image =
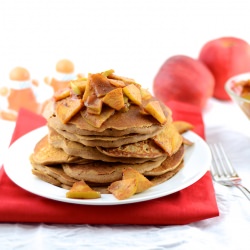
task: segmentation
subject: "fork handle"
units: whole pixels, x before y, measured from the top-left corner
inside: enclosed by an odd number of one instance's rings
[[[240,184],[237,184],[236,187],[240,190],[241,190],[244,195],[246,196],[249,201],[250,201],[250,192],[247,188]]]

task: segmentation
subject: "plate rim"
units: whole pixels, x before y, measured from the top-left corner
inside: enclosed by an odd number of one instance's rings
[[[58,197],[52,194],[41,193],[40,189],[34,190],[29,187],[28,182],[27,181],[25,185],[22,180],[15,176],[12,165],[14,156],[11,159],[11,155],[19,146],[19,145],[33,137],[39,139],[32,141],[26,148],[25,146],[26,151],[30,148],[30,154],[32,153],[35,145],[38,141],[43,136],[45,136],[48,129],[46,125],[41,127],[34,129],[20,137],[11,144],[5,155],[4,160],[3,166],[6,173],[11,180],[17,185],[21,188],[29,192],[39,196],[57,201],[66,203],[70,203],[82,205],[118,205],[142,202],[155,199],[172,194],[181,190],[193,184],[199,180],[209,169],[211,162],[212,158],[211,153],[207,144],[199,135],[192,131],[188,131],[183,134],[187,139],[194,139],[194,145],[190,146],[195,148],[188,148],[184,149],[186,150],[184,157],[184,165],[186,160],[187,161],[183,168],[174,176],[170,179],[163,183],[151,188],[148,190],[142,193],[134,195],[128,199],[122,200],[118,200],[111,194],[102,194],[101,198],[95,199],[74,199],[66,198],[66,195],[63,197]],[[197,144],[204,149],[205,155],[206,160],[199,171],[191,178],[187,180],[181,185],[171,189],[167,192],[162,191],[151,194],[150,190],[154,188],[160,189],[168,184],[170,184],[182,174],[184,168],[187,169],[190,163],[190,158],[194,161],[194,155],[195,151],[192,155],[189,151],[196,150]],[[54,188],[63,190],[65,194],[68,190],[53,185],[45,182],[41,180],[37,177],[33,175],[31,171],[32,167],[29,161],[30,167],[30,175],[26,176],[27,180],[34,180],[35,183],[41,183],[39,185],[45,186],[49,189],[56,190]],[[27,159],[24,160],[29,160],[29,156],[26,153]],[[22,165],[22,162],[19,163]]]

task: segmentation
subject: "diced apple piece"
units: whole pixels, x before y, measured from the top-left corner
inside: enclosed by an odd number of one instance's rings
[[[102,101],[100,100],[99,99],[96,103],[88,107],[87,108],[87,112],[90,114],[96,115],[100,115],[102,110]]]
[[[148,113],[152,115],[152,116],[162,124],[164,124],[167,120],[167,119],[163,111],[159,102],[157,101],[150,101],[144,108]]]
[[[137,180],[134,178],[128,178],[130,179],[116,181],[111,184],[108,188],[108,191],[114,195],[118,200],[122,200],[130,198],[131,196],[135,194],[137,187]]]
[[[81,199],[93,199],[100,198],[101,196],[100,192],[98,192],[89,187],[84,181],[78,181],[80,182],[75,182],[70,190],[66,193],[66,197],[68,198]]]
[[[147,89],[141,88],[141,94],[142,100],[148,100],[152,98],[152,95],[151,94]]]
[[[124,82],[120,80],[110,79],[108,79],[111,84],[116,87],[125,87],[126,86]]]
[[[54,96],[55,101],[59,101],[60,100],[65,99],[65,98],[70,96],[70,88],[64,88],[66,89],[61,89],[55,92],[53,98]]]
[[[191,146],[195,143],[193,142],[188,139],[184,137],[183,138],[183,144],[189,146]]]
[[[100,115],[102,110],[102,102],[103,104],[102,100],[95,95],[90,95],[89,97],[88,95],[87,101],[86,99],[85,105],[87,108],[87,112],[91,114]]]
[[[129,100],[127,96],[125,95],[123,95],[124,102],[125,104],[129,103]]]
[[[73,80],[75,81],[71,81],[70,84],[71,87],[73,91],[76,95],[82,95],[84,92],[86,88],[87,80]]]
[[[129,78],[121,76],[116,75],[112,73],[113,74],[108,75],[108,78],[111,79],[120,80],[124,82],[126,84],[132,84],[132,83],[137,85],[137,84],[134,79]]]
[[[133,84],[130,84],[123,88],[123,91],[126,96],[134,103],[138,105],[141,105],[142,100],[141,96],[141,92],[140,89]]]
[[[177,131],[181,134],[189,130],[192,130],[194,127],[191,123],[183,121],[173,121],[173,125],[176,127]]]
[[[88,97],[89,96],[93,94],[95,94],[94,91],[94,89],[91,83],[91,80],[90,79],[92,75],[90,74],[89,74],[86,84],[84,93],[82,99],[84,103],[85,103]]]
[[[86,108],[85,110],[81,112],[81,115],[85,120],[87,122],[94,127],[99,128],[100,128],[103,123],[111,116],[114,114],[115,110],[107,106],[102,108],[102,111],[100,115],[97,115],[88,113],[88,111]]]
[[[116,109],[114,110],[119,110],[125,106],[124,101],[123,95],[123,91],[122,88],[116,88],[105,95],[102,99],[103,102],[112,108]]]
[[[57,116],[58,116],[61,122],[65,124],[77,113],[81,110],[84,105],[84,104],[81,99],[73,98],[68,97],[57,102],[56,103],[56,108],[55,108]]]
[[[128,97],[125,95],[123,95],[124,103],[124,107],[120,110],[123,112],[127,112],[129,110],[130,104]]]
[[[126,168],[123,172],[123,180],[133,178],[137,179],[137,188],[136,193],[139,193],[144,191],[148,189],[153,186],[153,183],[150,181],[143,175],[141,173],[130,167],[128,168]]]
[[[160,147],[170,156],[177,152],[181,145],[183,141],[183,138],[179,133],[173,124],[172,123],[168,125],[161,131],[161,132],[152,138],[159,147]]]
[[[104,96],[115,88],[114,86],[110,84],[109,80],[104,76],[101,74],[93,74],[90,79],[90,83],[92,86],[97,97],[102,97]]]
[[[70,82],[70,86],[72,90],[75,95],[81,95],[81,91],[77,85],[72,81]]]
[[[115,72],[113,69],[109,69],[111,70],[107,70],[101,73],[103,76],[107,77]]]

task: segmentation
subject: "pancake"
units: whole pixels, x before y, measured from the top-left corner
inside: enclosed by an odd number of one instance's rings
[[[84,136],[70,133],[64,130],[55,129],[57,133],[68,139],[73,141],[78,142],[86,146],[92,147],[96,147],[101,146],[108,148],[117,147],[127,144],[136,143],[136,142],[146,140],[158,134],[160,132],[159,131],[152,134],[133,134],[125,135],[121,137],[106,137]]]
[[[131,105],[127,112],[117,112],[112,116],[99,128],[97,128],[89,124],[82,116],[86,111],[82,111],[81,113],[77,113],[67,124],[63,124],[55,113],[55,112],[48,117],[48,125],[53,128],[62,130],[67,131],[73,134],[82,135],[96,135],[118,137],[125,135],[132,134],[151,134],[162,129],[162,125],[155,119],[151,116],[142,114],[140,109],[135,105]],[[167,119],[166,124],[168,124],[172,122],[171,110],[161,103],[161,106]],[[156,100],[153,97],[149,100]]]
[[[184,155],[184,145],[182,145],[178,151],[173,155],[171,157],[167,157],[166,159],[160,166],[149,171],[144,172],[144,175],[147,176],[157,176],[165,174],[167,172],[172,171],[176,168],[177,168],[179,164],[183,161]]]
[[[161,175],[153,177],[154,178],[150,178],[150,180],[153,184],[154,185],[158,185],[162,183],[163,183],[171,178],[179,172],[184,166],[184,162],[182,161],[176,168]]]
[[[49,126],[56,129],[65,130],[71,133],[77,134],[80,135],[89,135],[106,136],[110,136],[117,137],[129,134],[149,134],[153,133],[157,131],[161,128],[161,124],[153,124],[150,126],[148,126],[137,128],[136,127],[128,128],[125,130],[119,130],[112,128],[108,128],[103,131],[95,131],[83,129],[79,128],[80,124],[81,124],[82,120],[81,114],[76,114],[70,121],[69,123],[65,124],[61,123],[59,118],[57,116],[53,115],[50,116],[47,121]],[[87,125],[85,124],[85,126],[89,126]]]
[[[111,162],[134,163],[142,163],[151,160],[151,161],[158,160],[158,158],[163,156],[164,152],[160,149],[157,155],[155,154],[150,154],[146,155],[149,157],[138,157],[139,151],[143,150],[143,147],[139,148],[138,146],[137,148],[137,152],[135,149],[130,156],[118,156],[114,157],[114,156],[103,153],[95,147],[91,147],[85,146],[83,144],[69,140],[65,138],[54,130],[50,128],[49,136],[48,140],[50,145],[51,145],[56,148],[64,150],[66,154],[73,156],[77,156],[85,159],[94,160],[98,160],[106,162]]]
[[[64,189],[69,190],[71,189],[74,183],[78,181],[66,175],[63,170],[60,166],[56,167],[39,165],[33,165],[32,173],[36,176],[43,181],[53,185],[56,186],[60,187]],[[101,185],[97,183],[94,183],[86,182],[92,189],[99,192],[103,194],[109,194],[107,188],[110,183],[105,184]]]
[[[157,163],[147,162],[147,164],[133,164],[129,165],[125,164],[110,164],[108,165],[104,163],[96,161],[88,164],[66,164],[51,166],[46,166],[33,163],[32,165],[33,167],[32,173],[37,176],[41,179],[53,185],[62,187],[66,189],[70,189],[74,183],[80,180],[84,180],[95,190],[101,191],[101,193],[107,193],[106,189],[109,184],[117,180],[122,179],[122,173],[123,169],[127,167],[131,167],[135,169],[150,179],[151,182],[155,185],[159,184],[165,181],[170,178],[178,172],[183,166],[184,145],[177,153],[170,157],[164,158],[156,164]]]
[[[47,165],[53,165],[61,163],[86,163],[90,161],[77,156],[73,156],[69,155],[62,150],[54,147],[50,144],[48,142],[48,135],[45,135],[36,145],[33,152],[30,157],[30,160],[38,164]]]
[[[46,171],[40,171],[36,169],[33,168],[32,170],[32,174],[33,174],[45,182],[52,184],[52,185],[61,187],[61,182],[56,179],[53,177],[47,174]]]
[[[57,186],[61,186],[63,184],[69,187],[71,187],[77,180],[72,178],[67,175],[66,175],[61,166],[62,165],[52,166],[46,166],[32,163],[33,170],[33,174],[39,176],[43,176],[44,179],[46,179],[46,183],[47,182]]]
[[[62,164],[64,172],[71,177],[78,180],[82,180],[90,182],[101,183],[110,183],[122,179],[122,170],[127,167],[131,167],[138,171],[138,172],[143,173],[159,166],[164,161],[166,157],[162,157],[162,159],[157,161],[149,161],[145,163],[139,164],[128,164],[110,163],[108,164],[100,161],[96,161],[92,163],[86,164]]]
[[[48,134],[37,143],[30,157],[30,161],[32,165],[32,173],[46,182],[69,190],[74,183],[82,180],[94,189],[99,190],[103,193],[108,193],[107,188],[111,183],[122,179],[122,173],[124,169],[130,167],[142,174],[156,185],[167,180],[177,173],[183,166],[184,152],[184,140],[181,134],[173,124],[172,111],[133,80],[115,75],[110,70],[101,73],[91,74],[85,79],[72,81],[67,88],[55,93],[53,97],[46,107],[44,113],[47,120]]]
[[[160,157],[166,153],[151,139],[146,140],[130,144],[123,145],[119,147],[112,148],[98,147],[96,148],[102,153],[115,158],[118,157],[126,157],[147,158],[155,158]]]

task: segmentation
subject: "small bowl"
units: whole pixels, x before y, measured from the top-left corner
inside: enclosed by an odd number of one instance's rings
[[[250,99],[242,97],[241,95],[243,87],[241,86],[237,86],[236,83],[242,81],[250,80],[250,73],[243,73],[245,74],[240,74],[230,78],[226,83],[225,85],[225,89],[228,94],[233,101],[239,106],[248,118],[249,120],[250,118]]]

